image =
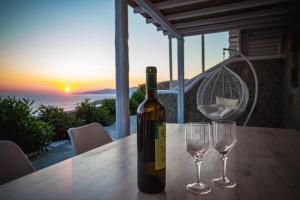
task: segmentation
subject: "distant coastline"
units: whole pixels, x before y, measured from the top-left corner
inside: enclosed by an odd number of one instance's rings
[[[116,90],[114,89],[108,88],[104,88],[106,89],[94,90],[88,91],[77,93],[72,93],[75,94],[115,94],[116,92]],[[129,92],[130,94],[138,89],[138,87],[131,87],[130,89],[129,87]]]
[[[77,93],[61,94],[54,93],[38,92],[5,91],[0,91],[0,98],[11,97],[18,99],[27,99],[35,101],[32,106],[34,110],[38,109],[40,105],[57,106],[62,108],[66,111],[71,111],[75,109],[76,105],[84,100],[84,99],[89,98],[95,105],[100,105],[103,99],[108,99],[115,98],[116,94],[116,89],[105,88],[107,89],[94,90]],[[133,87],[129,89],[129,95],[130,95],[137,90],[137,87]]]

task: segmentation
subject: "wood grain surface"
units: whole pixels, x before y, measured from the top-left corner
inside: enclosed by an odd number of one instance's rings
[[[186,199],[204,199],[211,200],[215,199],[230,200],[277,200],[300,199],[300,157],[299,153],[300,141],[300,133],[295,130],[266,128],[238,127],[238,143],[229,154],[227,176],[237,181],[238,186],[233,189],[221,189],[212,185],[211,179],[221,175],[222,162],[217,152],[212,149],[206,154],[201,171],[201,179],[213,188],[211,193],[200,197],[185,190],[185,185],[195,181],[196,171],[192,157],[185,152],[184,131],[184,126],[177,124],[167,124],[167,184],[164,192],[156,195],[150,195],[139,192],[137,187],[136,166],[136,135],[132,135],[90,151],[16,180],[0,186],[0,199],[44,199],[104,199],[129,200],[142,199],[146,200],[157,199],[181,200]]]

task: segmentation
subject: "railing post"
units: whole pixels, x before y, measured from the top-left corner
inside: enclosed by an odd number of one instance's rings
[[[184,38],[180,38],[182,39],[177,39],[177,45],[178,63],[178,87],[177,106],[177,115],[178,123],[184,123]]]
[[[205,38],[203,33],[201,39],[201,44],[202,58],[202,74],[205,70]]]
[[[128,0],[115,0],[115,46],[116,68],[116,75],[115,79],[116,83],[116,129],[118,138],[120,138],[129,135],[130,126],[129,103],[129,70],[128,47]]]
[[[171,37],[167,38],[169,39],[169,73],[170,77],[169,88],[170,90],[173,89],[173,82],[172,73],[173,75],[172,70],[172,66],[173,68],[172,63],[172,39]]]

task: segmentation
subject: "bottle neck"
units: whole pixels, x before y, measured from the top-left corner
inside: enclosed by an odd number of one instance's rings
[[[157,77],[156,73],[147,73],[146,76],[146,99],[156,99],[157,97]]]
[[[146,99],[156,99],[157,97],[157,90],[155,89],[147,89],[146,94]]]

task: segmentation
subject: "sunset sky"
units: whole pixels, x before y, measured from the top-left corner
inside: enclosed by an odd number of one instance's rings
[[[61,91],[80,91],[115,87],[114,22],[114,0],[5,0],[0,0],[0,90],[23,90],[56,92]],[[129,7],[129,34],[130,86],[136,86],[144,81],[146,66],[153,65],[158,67],[158,81],[168,80],[169,70],[168,63],[168,39],[151,24],[146,24],[144,17],[134,13]],[[200,36],[195,37],[189,37],[185,39],[185,78],[190,78],[201,72],[201,49]],[[206,65],[209,67],[223,59],[222,52],[222,47],[228,47],[228,33],[206,34]],[[173,40],[174,80],[177,76],[176,45],[177,41]]]

